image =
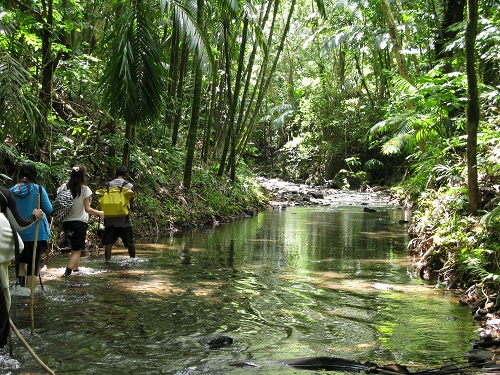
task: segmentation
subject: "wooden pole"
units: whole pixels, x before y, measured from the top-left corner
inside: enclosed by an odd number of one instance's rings
[[[54,371],[53,371],[39,358],[26,341],[22,336],[20,332],[17,329],[17,328],[10,318],[9,321],[10,326],[18,338],[29,352],[32,356],[45,370],[48,374],[55,375]]]
[[[36,253],[38,236],[39,226],[39,221],[37,221],[35,230],[32,261],[31,280],[31,334],[34,335],[34,297],[35,285]],[[37,196],[37,208],[40,209],[40,193]]]

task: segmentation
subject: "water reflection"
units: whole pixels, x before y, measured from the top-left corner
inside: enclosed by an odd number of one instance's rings
[[[44,274],[44,290],[36,289],[35,336],[30,335],[29,297],[16,296],[18,327],[38,355],[58,374],[248,374],[295,374],[303,371],[284,366],[279,361],[287,358],[313,356],[337,356],[361,361],[412,363],[429,365],[441,363],[445,358],[460,357],[469,349],[468,338],[475,337],[469,311],[456,303],[455,296],[423,285],[408,276],[405,227],[398,222],[406,218],[404,211],[382,205],[375,213],[367,213],[359,206],[323,206],[314,208],[288,208],[284,210],[268,210],[253,217],[218,226],[211,230],[199,229],[183,235],[137,245],[137,259],[128,259],[126,250],[114,247],[112,262],[105,264],[103,255],[82,258],[80,272],[66,280],[59,278],[67,262],[63,259],[51,260]],[[0,362],[0,372],[16,374],[42,371],[14,338],[16,365]],[[214,350],[206,343],[221,333],[235,339],[232,345]],[[229,361],[251,360],[263,367],[249,369],[227,366]]]

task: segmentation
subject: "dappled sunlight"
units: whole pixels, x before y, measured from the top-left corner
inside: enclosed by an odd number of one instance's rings
[[[376,289],[372,287],[370,283],[362,282],[358,282],[350,280],[334,280],[326,281],[312,281],[312,284],[316,286],[317,288],[333,290],[340,291],[349,291],[353,292],[358,291],[362,288],[364,289],[364,293],[372,294],[376,293]]]
[[[335,279],[333,280],[341,279],[345,279],[350,277],[347,275],[336,272],[328,271],[324,271],[326,272],[311,272],[310,275],[315,277],[316,278],[320,278],[325,281]]]
[[[406,233],[396,233],[389,231],[375,231],[373,232],[359,232],[360,235],[363,235],[368,237],[382,240],[385,239],[400,239],[406,241],[408,236]]]
[[[140,269],[128,269],[123,274],[124,277],[120,278],[111,277],[107,280],[112,286],[114,288],[119,288],[120,290],[157,296],[167,297],[174,295],[178,295],[186,292],[186,289],[180,287],[171,281],[171,275],[176,272],[172,270],[165,270],[152,274]]]

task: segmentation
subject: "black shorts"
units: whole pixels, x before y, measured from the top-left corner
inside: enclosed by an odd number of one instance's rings
[[[119,236],[122,240],[124,245],[127,249],[130,246],[135,244],[134,237],[133,228],[132,226],[122,227],[106,226],[102,242],[103,245],[107,245],[115,243]]]
[[[87,232],[88,227],[88,223],[80,221],[67,221],[63,223],[63,228],[67,239],[68,247],[72,250],[76,250],[76,251],[85,249]]]
[[[27,271],[27,275],[32,275],[32,262],[34,242],[24,242],[24,250],[20,253],[19,262],[28,264]],[[48,241],[37,241],[36,257],[35,266],[35,274],[39,273],[38,272],[38,265],[40,261],[41,256],[47,249],[48,245]]]

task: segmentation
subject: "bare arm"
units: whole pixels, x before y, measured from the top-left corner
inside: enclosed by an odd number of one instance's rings
[[[97,210],[93,209],[90,205],[91,199],[91,197],[86,197],[84,200],[84,207],[86,212],[91,215],[95,215],[98,216],[102,219],[104,219],[104,212],[102,211]]]

